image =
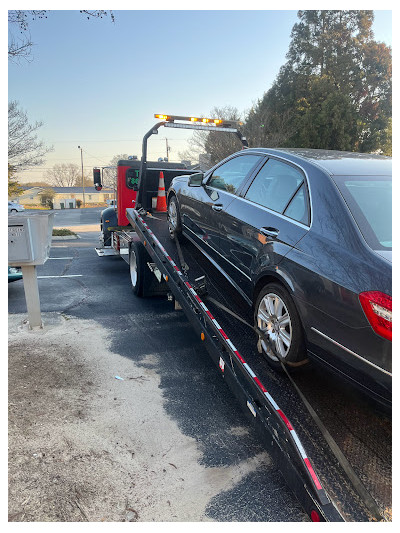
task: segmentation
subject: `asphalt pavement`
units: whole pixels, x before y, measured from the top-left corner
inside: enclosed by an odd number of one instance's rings
[[[100,224],[100,217],[101,211],[106,207],[92,207],[92,208],[52,210],[48,212],[54,213],[54,226],[58,227],[75,226],[86,224],[90,225],[92,224]],[[37,211],[30,209],[25,209],[26,214],[38,212]]]
[[[111,351],[146,367],[145,354],[154,353],[160,362],[157,367],[164,404],[165,416],[174,418],[183,434],[194,438],[201,452],[201,464],[207,468],[234,466],[263,452],[256,433],[245,416],[182,312],[174,312],[172,304],[163,298],[145,299],[136,298],[131,291],[128,265],[119,257],[98,257],[94,249],[99,244],[99,231],[93,231],[93,225],[99,223],[101,208],[80,209],[55,211],[54,227],[79,226],[78,239],[53,240],[50,257],[44,265],[37,269],[42,314],[51,313],[67,314],[81,320],[90,319],[107,329],[112,340]],[[206,509],[206,515],[210,520],[256,522],[303,521],[307,518],[273,464],[269,463],[250,473],[229,489],[211,498]],[[26,308],[22,280],[8,284],[9,314],[25,314]],[[245,431],[236,432],[231,430],[241,426]]]

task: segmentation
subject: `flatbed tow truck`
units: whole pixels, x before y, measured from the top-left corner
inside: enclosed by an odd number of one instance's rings
[[[183,310],[215,364],[218,371],[236,397],[256,429],[264,446],[311,521],[346,522],[363,522],[392,521],[391,491],[392,487],[391,452],[392,427],[390,416],[359,396],[340,381],[311,365],[292,377],[287,373],[274,371],[256,350],[257,333],[254,329],[251,309],[243,305],[241,298],[217,269],[209,262],[188,238],[179,243],[170,239],[166,213],[154,212],[152,198],[156,197],[160,170],[165,174],[166,188],[174,176],[194,172],[173,164],[147,162],[147,141],[161,126],[231,132],[238,136],[244,148],[248,144],[239,129],[239,124],[231,121],[164,115],[154,115],[161,120],[144,135],[141,161],[122,161],[118,166],[118,213],[112,208],[105,209],[102,216],[102,245],[96,249],[99,256],[120,255],[129,265],[133,292],[140,297],[164,294]],[[94,169],[95,187],[101,187],[100,169]]]

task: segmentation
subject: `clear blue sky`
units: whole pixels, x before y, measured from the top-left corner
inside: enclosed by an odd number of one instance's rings
[[[47,156],[44,167],[18,175],[23,180],[40,180],[45,169],[61,163],[80,163],[79,144],[83,149],[85,170],[106,165],[115,155],[124,153],[141,156],[141,139],[155,121],[153,113],[207,116],[214,106],[232,105],[244,113],[270,87],[285,59],[292,27],[297,20],[296,10],[236,11],[114,11],[115,24],[108,17],[88,20],[76,10],[49,11],[47,19],[30,22],[31,39],[34,43],[33,62],[9,63],[9,100],[17,100],[28,115],[30,122],[43,121],[44,125],[39,131],[39,137],[56,149]],[[191,132],[161,129],[158,136],[153,136],[149,144],[149,159],[165,155],[165,136],[172,150],[170,159],[179,160],[178,152],[184,149]],[[392,45],[391,11],[375,11],[374,31],[376,40]]]

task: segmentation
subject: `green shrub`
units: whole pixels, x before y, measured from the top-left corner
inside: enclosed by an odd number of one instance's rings
[[[53,229],[52,235],[55,236],[76,236],[76,233],[68,229],[64,228],[61,228],[57,229]]]

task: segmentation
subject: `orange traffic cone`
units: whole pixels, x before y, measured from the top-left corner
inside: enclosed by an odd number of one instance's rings
[[[159,185],[158,190],[157,199],[156,210],[159,212],[166,212],[167,210],[166,197],[165,188],[164,175],[162,171],[160,171]]]

